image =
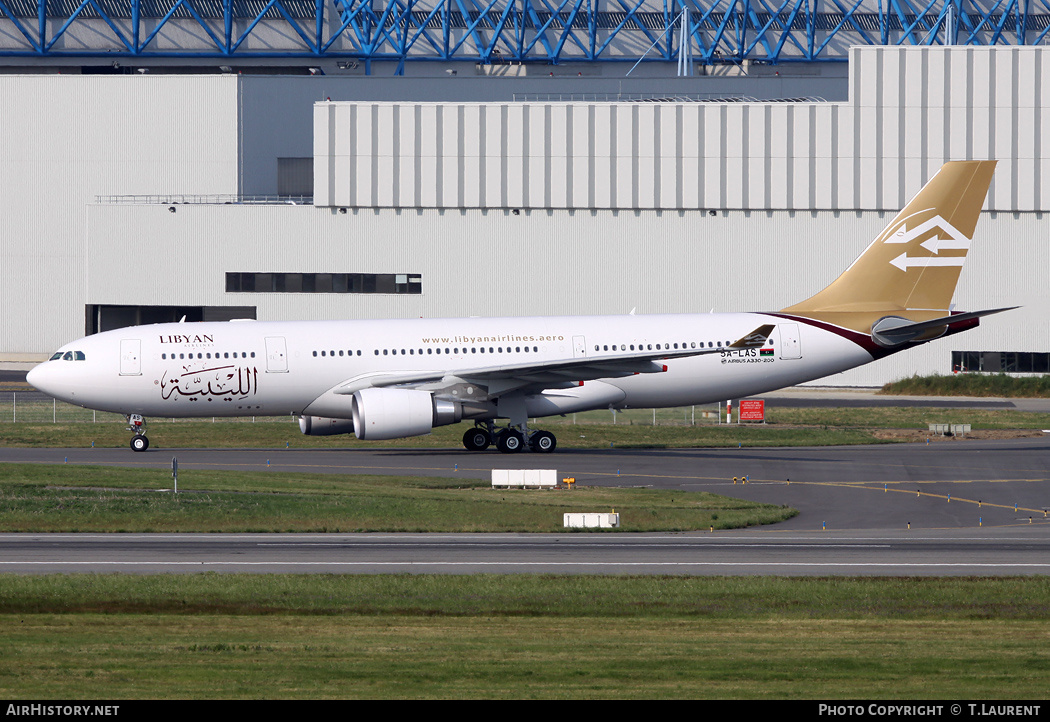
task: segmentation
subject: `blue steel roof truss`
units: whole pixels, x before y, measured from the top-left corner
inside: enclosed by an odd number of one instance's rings
[[[41,41],[45,34],[43,30],[46,23],[46,19],[43,15],[37,19],[40,27],[40,32],[35,35],[26,29],[20,21],[18,16],[12,12],[4,0],[0,0],[0,16],[10,21],[25,38],[32,47],[35,54],[40,54],[46,52]]]
[[[407,61],[466,61],[479,63],[592,61],[635,62],[639,60],[677,62],[685,8],[690,51],[698,63],[755,61],[843,61],[843,44],[927,45],[950,43],[966,45],[1034,45],[1043,42],[1050,30],[1050,0],[877,0],[877,12],[871,12],[872,0],[0,0],[0,23],[8,24],[11,47],[0,47],[0,56],[53,57],[187,57],[226,59],[238,57],[333,57],[365,60],[397,60],[399,74]],[[169,23],[197,24],[207,37],[202,46],[160,51],[154,41]],[[100,49],[66,49],[58,40],[89,22],[91,37],[106,36]],[[295,48],[262,50],[246,42],[260,32],[272,32],[275,24]],[[339,24],[327,25],[324,13],[338,13]],[[235,36],[233,27],[243,24],[244,30]]]

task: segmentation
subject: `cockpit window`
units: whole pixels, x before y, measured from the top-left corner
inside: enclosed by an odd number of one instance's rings
[[[79,351],[74,351],[74,359],[79,361],[80,360],[86,360],[85,354],[83,352]]]
[[[62,352],[57,352],[48,360],[57,360],[61,358],[62,356]]]
[[[69,360],[73,360],[73,352],[69,351],[71,352],[65,352],[65,353],[62,358],[67,361]]]

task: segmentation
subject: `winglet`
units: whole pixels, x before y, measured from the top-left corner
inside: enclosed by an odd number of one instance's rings
[[[729,345],[728,348],[735,349],[742,349],[759,348],[765,345],[766,341],[776,325],[771,324],[767,324],[759,327],[745,336]]]

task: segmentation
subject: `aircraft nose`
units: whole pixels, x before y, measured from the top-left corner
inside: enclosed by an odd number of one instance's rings
[[[26,379],[29,384],[38,390],[52,396],[56,396],[55,391],[55,375],[52,368],[53,364],[43,363],[30,370],[27,374]]]

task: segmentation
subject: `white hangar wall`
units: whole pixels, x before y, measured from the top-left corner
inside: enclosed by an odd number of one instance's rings
[[[190,76],[34,76],[0,76],[0,123],[5,139],[0,146],[0,268],[4,282],[0,283],[0,360],[38,360],[40,355],[84,333],[86,207],[100,194],[237,193],[237,124],[236,79],[216,76],[205,82]],[[149,245],[149,227],[141,227],[120,239],[119,262],[107,269],[106,282],[119,288],[128,276],[137,273],[137,249]]]
[[[910,189],[919,187],[946,159],[993,158],[1001,161],[985,208],[1006,211],[1041,211],[1050,208],[1050,145],[1040,139],[1050,133],[1050,49],[1039,47],[863,47],[850,50],[850,100],[839,103],[639,103],[635,102],[435,103],[318,103],[314,117],[315,205],[352,207],[607,208],[613,209],[890,210],[902,208]]]
[[[1047,352],[1050,344],[1046,156],[1048,55],[1040,48],[871,48],[853,52],[850,99],[843,103],[317,103],[317,95],[287,79],[232,79],[234,90],[194,107],[191,92],[212,93],[217,78],[190,78],[176,105],[159,104],[174,127],[208,135],[207,156],[182,132],[161,152],[158,177],[115,182],[105,172],[83,183],[95,193],[267,192],[277,157],[314,155],[315,206],[183,204],[172,214],[164,203],[96,203],[83,191],[80,210],[69,211],[67,241],[51,244],[72,258],[54,272],[70,312],[60,333],[21,330],[29,339],[53,338],[38,354],[83,332],[85,304],[255,306],[261,319],[605,313],[777,309],[814,293],[843,270],[946,158],[998,156],[1000,164],[956,298],[960,309],[1023,304],[1023,309],[987,319],[980,328],[834,378],[833,383],[874,384],[915,372],[948,371],[952,350]],[[422,294],[226,293],[225,274],[230,273],[419,273]],[[168,139],[153,127],[127,131],[139,148]],[[63,161],[93,169],[99,161],[71,144]],[[46,287],[48,280],[27,265],[27,286]],[[203,169],[220,162],[215,178]]]
[[[319,209],[307,206],[180,206],[174,215],[158,205],[96,205],[89,208],[88,302],[256,307],[259,319],[430,317],[640,313],[775,310],[813,294],[843,270],[894,214],[879,212],[725,211],[713,216],[697,211],[570,211],[449,209]],[[1043,213],[985,214],[956,298],[960,308],[988,308],[1024,303],[1026,308],[986,320],[978,329],[903,353],[823,382],[847,385],[875,385],[914,373],[949,372],[952,350],[1046,350],[1050,298],[1044,280],[1050,264]],[[343,273],[419,273],[423,284],[421,295],[308,293],[226,293],[226,272]],[[119,245],[143,227],[151,228],[151,241],[138,260],[144,270],[119,287],[107,282],[111,269],[125,261]]]
[[[910,374],[950,371],[952,350],[1050,352],[1050,308],[1047,212],[1050,208],[1050,145],[1042,141],[1050,126],[1050,52],[1043,48],[953,47],[873,48],[851,50],[849,101],[837,103],[317,103],[314,116],[315,204],[326,208],[519,209],[534,227],[522,250],[542,246],[551,259],[533,270],[537,285],[546,280],[573,313],[587,295],[630,308],[630,298],[644,298],[657,310],[780,308],[811,293],[833,279],[947,159],[992,158],[1000,160],[956,298],[959,309],[1019,305],[1024,308],[986,320],[979,329],[838,377],[840,383],[874,384]],[[581,221],[583,211],[618,222],[635,240],[625,248],[598,243],[612,278],[623,278],[621,291],[602,286],[602,279],[580,272],[570,292],[553,269],[573,234],[608,240],[611,228]],[[668,241],[693,226],[718,227],[710,247],[676,246]],[[559,228],[562,244],[540,245],[536,238],[551,231],[535,219],[542,214],[552,218],[575,217],[576,224]],[[506,275],[505,259],[482,255],[486,265]],[[666,283],[680,272],[692,273],[690,293],[678,292],[691,282]],[[446,220],[436,218],[431,235],[444,235]],[[778,294],[755,292],[763,283]],[[743,273],[749,283],[729,283]],[[653,224],[653,214],[669,223]]]

